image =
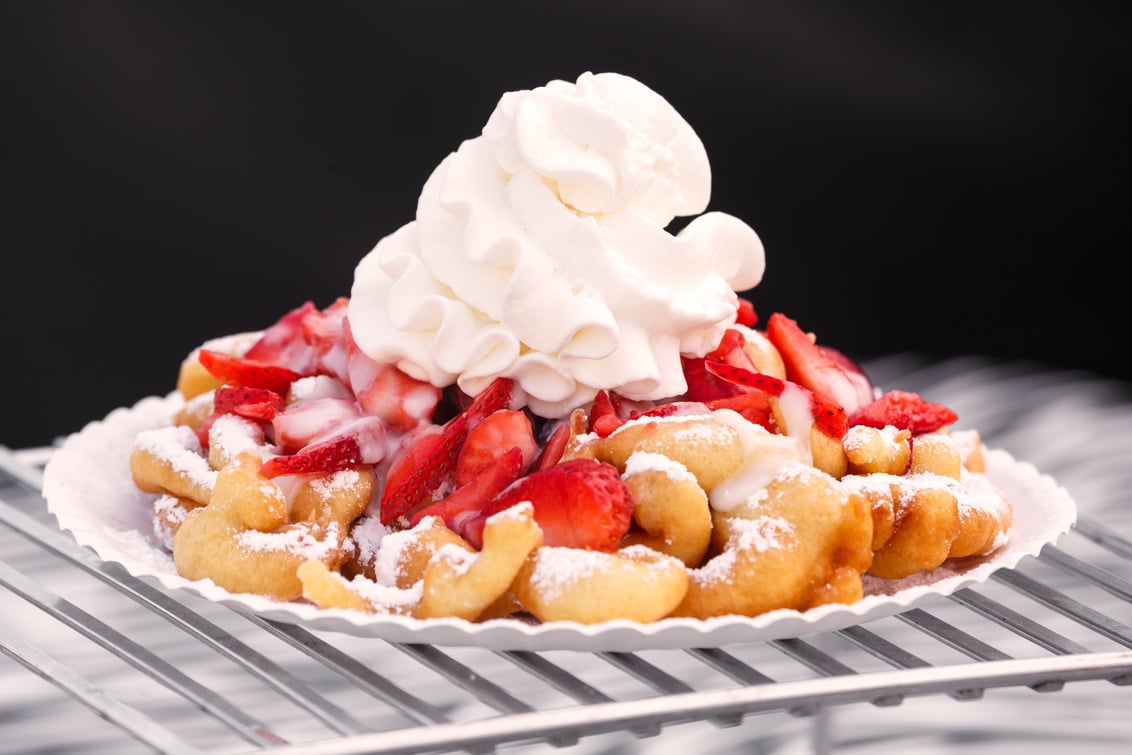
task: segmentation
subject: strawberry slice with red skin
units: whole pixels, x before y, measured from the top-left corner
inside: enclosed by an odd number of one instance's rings
[[[389,524],[415,510],[423,500],[429,497],[452,479],[458,455],[470,429],[499,409],[509,409],[513,394],[513,382],[506,378],[497,378],[462,411],[450,420],[438,432],[428,425],[422,425],[423,432],[409,435],[398,456],[392,462],[387,474],[379,505],[379,519],[384,524]]]
[[[363,464],[376,464],[385,457],[387,445],[387,428],[379,418],[362,415],[335,427],[312,441],[293,454],[273,457],[261,465],[260,474],[269,478],[285,474],[326,474],[344,470]]]
[[[746,340],[741,332],[733,328],[728,328],[724,333],[718,346],[702,358],[681,357],[682,364],[688,388],[685,394],[686,399],[692,401],[706,401],[741,394],[745,389],[739,385],[720,379],[706,368],[705,363],[709,361],[715,361],[754,371],[755,367],[746,350]]]
[[[551,433],[538,456],[531,466],[531,471],[538,471],[559,463],[572,436],[572,431],[567,423],[561,424]]]
[[[771,396],[780,397],[791,381],[785,381],[776,377],[715,361],[711,360],[704,363],[708,371],[724,380],[760,391]],[[839,439],[844,436],[848,428],[847,415],[841,406],[802,386],[796,386],[806,393],[811,402],[811,412],[817,427],[831,437]]]
[[[223,385],[217,388],[213,394],[213,403],[214,411],[219,414],[229,413],[257,421],[270,421],[284,409],[285,403],[284,397],[270,389]]]
[[[545,545],[570,547],[613,552],[630,526],[634,500],[615,466],[592,459],[573,459],[521,477],[500,493],[478,514],[467,522],[463,535],[476,549],[482,547],[482,531],[487,518],[522,502],[530,502],[534,510],[534,519],[542,531]]]
[[[454,476],[456,486],[463,486],[485,470],[500,454],[508,452],[512,448],[518,448],[522,455],[522,464],[520,472],[525,471],[533,461],[538,449],[529,418],[522,410],[502,409],[491,414],[470,429],[457,457]]]
[[[361,450],[356,438],[345,436],[330,441],[309,445],[293,455],[273,457],[265,462],[260,469],[260,474],[268,479],[287,474],[321,474],[339,471],[357,466],[363,462]]]
[[[728,409],[734,411],[742,416],[751,423],[760,425],[772,432],[778,432],[772,408],[765,394],[757,391],[753,391],[737,395],[711,400],[705,403],[710,410]]]
[[[872,402],[849,415],[848,420],[849,425],[864,425],[880,429],[889,426],[919,434],[936,431],[955,422],[959,416],[946,405],[927,401],[917,393],[909,391],[890,390]]]
[[[836,357],[834,352],[817,344],[812,336],[802,330],[794,320],[779,312],[775,312],[767,319],[766,336],[779,352],[786,370],[787,379],[804,387],[828,401],[840,406],[849,414],[874,399],[871,383],[858,367],[855,371],[848,366],[851,362]]]
[[[588,431],[595,434],[599,437],[606,437],[622,425],[624,421],[619,415],[608,393],[604,390],[599,390],[596,394],[590,410],[587,422]]]
[[[736,323],[744,326],[753,328],[758,323],[758,316],[752,302],[746,299],[740,298],[738,304]]]
[[[246,360],[282,366],[305,372],[313,360],[313,351],[310,344],[305,341],[302,321],[307,315],[317,311],[313,301],[307,301],[293,309],[263,331],[262,335],[243,355]]]
[[[199,349],[199,362],[211,374],[224,384],[253,388],[267,389],[285,397],[289,390],[291,383],[304,376],[288,368],[245,358],[233,357],[220,352],[207,349]]]
[[[410,526],[416,526],[425,516],[436,516],[443,519],[447,527],[461,535],[470,520],[482,512],[496,496],[522,475],[524,454],[521,448],[514,447],[495,456],[479,473],[441,500],[421,507],[409,517]]]

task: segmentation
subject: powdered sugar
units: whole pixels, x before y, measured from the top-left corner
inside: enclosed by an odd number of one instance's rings
[[[534,564],[530,578],[531,585],[548,600],[556,598],[577,582],[594,577],[607,567],[610,554],[596,551],[554,546],[543,546],[534,553]]]
[[[625,470],[622,476],[626,478],[634,475],[649,471],[656,471],[664,473],[667,477],[675,482],[696,480],[695,476],[691,473],[685,465],[662,454],[652,452],[634,451],[625,462]]]
[[[790,522],[780,517],[760,516],[752,519],[734,517],[729,520],[732,529],[732,533],[725,550],[710,560],[702,568],[690,570],[690,578],[702,584],[721,582],[725,584],[730,583],[738,559],[744,551],[767,552],[784,548],[789,545],[794,536],[794,529]]]
[[[237,541],[240,547],[253,552],[285,552],[301,555],[310,560],[325,560],[339,552],[339,526],[335,521],[326,526],[310,523],[287,525],[271,532],[262,532],[255,530],[247,530],[237,535]]]
[[[134,439],[134,448],[150,453],[155,457],[167,461],[175,472],[196,484],[210,489],[215,485],[217,472],[211,468],[207,460],[203,455],[203,450],[199,440],[191,428],[184,426],[170,426],[139,432]]]

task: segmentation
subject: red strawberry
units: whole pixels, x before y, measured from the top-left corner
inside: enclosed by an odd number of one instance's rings
[[[399,433],[405,433],[431,418],[440,400],[442,393],[441,389],[427,382],[414,379],[393,365],[376,365],[366,385],[353,384],[357,400],[363,411],[384,419],[391,429]],[[351,377],[357,374],[356,367]]]
[[[558,425],[548,438],[537,458],[532,465],[532,470],[536,471],[558,464],[572,435],[571,427],[566,422]]]
[[[523,454],[520,448],[514,447],[493,457],[479,474],[441,500],[418,509],[410,518],[410,525],[414,526],[427,516],[437,516],[443,519],[448,528],[461,535],[468,523],[487,507],[494,497],[519,478],[523,468]]]
[[[385,458],[387,443],[386,428],[380,418],[361,416],[336,427],[326,434],[315,439],[293,455],[272,457],[261,466],[260,474],[269,478],[284,474],[322,474],[344,470],[362,464],[374,464]]]
[[[313,302],[307,301],[289,312],[263,331],[257,342],[252,345],[244,355],[244,358],[252,361],[285,366],[300,371],[307,372],[312,361],[312,349],[303,336],[302,320],[309,313],[317,311]]]
[[[588,431],[594,433],[600,437],[606,437],[622,425],[624,421],[618,416],[617,411],[608,393],[604,390],[599,390],[595,396],[588,418]]]
[[[900,429],[906,429],[916,434],[936,431],[955,422],[958,415],[945,405],[926,401],[917,393],[892,389],[874,401],[849,415],[848,419],[849,425],[864,425],[876,428],[883,428],[890,425]]]
[[[840,406],[850,413],[873,400],[871,383],[859,368],[855,371],[849,367],[850,361],[832,356],[837,353],[817,345],[811,336],[803,331],[796,322],[783,314],[776,312],[771,315],[767,323],[766,336],[779,351],[786,369],[787,378],[829,401]]]
[[[734,396],[715,399],[706,402],[706,406],[713,411],[720,409],[729,409],[741,415],[748,421],[762,426],[772,432],[778,432],[773,416],[772,408],[767,398],[767,394],[756,391],[752,391]]]
[[[492,463],[497,457],[513,448],[518,448],[521,453],[521,472],[526,470],[532,462],[538,450],[529,418],[522,410],[503,409],[495,412],[470,429],[457,458],[455,470],[455,484],[460,487],[471,481]]]
[[[616,549],[630,525],[634,502],[616,467],[608,463],[589,459],[573,459],[521,477],[493,499],[491,503],[466,525],[465,538],[476,548],[482,547],[482,529],[487,517],[523,502],[530,502],[534,509],[534,517],[542,531],[545,545],[598,550],[610,552]]]
[[[709,360],[704,363],[709,372],[727,381],[763,392],[768,395],[781,396],[790,383],[776,377]],[[845,411],[839,406],[821,395],[802,386],[796,386],[805,392],[811,403],[811,412],[816,425],[829,436],[839,439],[845,435],[848,425]]]
[[[746,391],[740,385],[720,379],[706,368],[705,362],[711,360],[754,371],[755,367],[746,350],[746,340],[742,333],[735,329],[727,329],[717,347],[702,358],[681,357],[686,381],[688,385],[685,398],[691,401],[705,401],[737,395]]]
[[[321,474],[343,470],[362,463],[362,455],[357,440],[351,437],[340,437],[332,441],[309,445],[294,455],[273,457],[261,465],[260,474],[265,477],[270,478],[286,474]]]
[[[505,378],[497,378],[462,411],[437,431],[425,424],[420,432],[408,436],[398,456],[393,460],[387,473],[379,509],[381,522],[386,525],[410,513],[424,500],[452,479],[457,457],[470,429],[497,410],[509,408],[513,393],[513,382]]]
[[[225,384],[255,388],[267,389],[281,395],[286,395],[292,382],[303,376],[288,368],[244,358],[232,357],[222,353],[202,348],[199,352],[199,360],[208,372]]]
[[[749,300],[740,298],[738,304],[737,318],[736,321],[738,324],[753,328],[758,323],[758,317],[753,305]]]
[[[268,389],[239,386],[220,386],[214,391],[213,398],[214,411],[219,414],[229,413],[255,420],[271,421],[284,407],[284,397]]]

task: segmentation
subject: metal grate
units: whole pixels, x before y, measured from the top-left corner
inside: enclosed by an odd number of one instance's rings
[[[80,730],[84,751],[199,753],[243,752],[318,753],[485,752],[518,745],[581,749],[596,737],[615,731],[627,741],[663,742],[683,725],[698,724],[720,731],[766,719],[818,721],[833,706],[861,704],[883,708],[930,695],[971,702],[1001,688],[1050,693],[1076,683],[1098,683],[1114,689],[1132,683],[1132,541],[1095,520],[1084,519],[1057,545],[982,584],[901,615],[803,638],[714,648],[631,653],[509,652],[403,644],[317,632],[237,613],[188,595],[166,593],[98,559],[58,530],[39,496],[47,450],[15,452],[0,447],[0,579],[0,644],[11,663],[0,668],[1,751],[66,749]],[[1125,705],[1132,705],[1132,690],[1121,689]],[[57,721],[80,721],[62,733]]]

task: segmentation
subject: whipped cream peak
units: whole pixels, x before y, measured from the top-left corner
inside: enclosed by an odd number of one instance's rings
[[[697,216],[676,235],[665,229],[676,216],[702,213],[710,198],[710,166],[701,140],[665,99],[634,79],[616,73],[585,73],[575,82],[553,81],[543,87],[504,94],[479,136],[465,141],[436,167],[421,190],[415,219],[383,239],[357,266],[348,312],[352,337],[367,355],[441,387],[454,383],[474,395],[499,375],[515,379],[536,414],[557,418],[592,400],[598,389],[614,390],[633,400],[659,399],[680,395],[686,389],[680,355],[700,356],[713,348],[736,317],[738,294],[760,283],[766,265],[758,234],[738,218],[714,211]]]

